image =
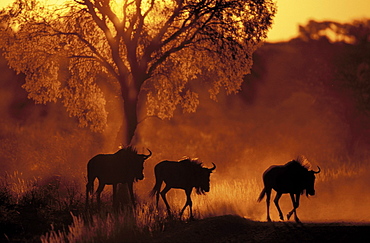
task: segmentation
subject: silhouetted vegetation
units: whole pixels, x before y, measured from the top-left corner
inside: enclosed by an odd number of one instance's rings
[[[112,207],[110,196],[103,197],[103,210],[98,211],[95,204],[89,208],[88,213],[85,209],[84,197],[80,189],[59,178],[53,178],[46,183],[36,179],[23,179],[22,175],[17,172],[0,179],[0,241],[40,242],[40,236],[42,242],[90,242],[94,241],[105,242],[145,242],[154,234],[162,231],[166,225],[176,224],[179,220],[178,212],[170,219],[166,219],[164,211],[159,211],[150,204],[144,203],[138,204],[134,212],[118,211]]]
[[[368,45],[370,41],[370,19],[364,19],[362,20],[356,20],[351,23],[340,23],[332,21],[327,21],[319,22],[311,20],[305,25],[299,26],[299,38],[305,41],[312,41],[325,40],[333,42],[344,42],[350,44],[357,45]]]
[[[6,51],[6,58],[11,68],[26,75],[26,82],[23,86],[36,103],[44,103],[61,101],[70,115],[77,118],[81,126],[88,127],[95,131],[105,130],[107,123],[107,115],[106,104],[113,96],[103,92],[101,86],[114,86],[114,95],[121,96],[121,111],[124,116],[124,127],[121,142],[126,145],[131,144],[139,121],[140,109],[145,106],[141,97],[145,97],[149,115],[154,115],[160,118],[171,118],[175,109],[179,106],[186,112],[194,112],[199,103],[198,94],[191,89],[189,81],[199,81],[198,77],[208,77],[210,82],[209,92],[214,99],[222,88],[231,94],[238,91],[245,75],[249,73],[252,65],[252,54],[265,38],[275,13],[275,3],[270,0],[186,1],[170,1],[166,2],[148,1],[125,1],[120,3],[112,1],[93,1],[89,0],[70,2],[60,6],[48,7],[35,0],[16,0],[12,6],[0,12],[0,47]]]
[[[83,206],[83,197],[79,190],[70,185],[65,185],[58,177],[53,178],[46,182],[36,178],[32,179],[26,179],[16,171],[14,174],[8,174],[0,180],[0,241],[39,241],[39,237],[52,229],[58,230],[62,230],[68,225],[72,223],[72,214],[78,212],[82,212]],[[64,190],[61,189],[66,186]]]
[[[333,67],[332,71],[333,75],[332,79],[336,80],[336,86],[340,86],[352,90],[352,96],[357,103],[358,109],[370,115],[370,26],[370,19],[363,19],[344,24],[330,21],[318,22],[312,20],[305,26],[299,26],[300,34],[299,39],[312,44],[310,45],[320,45],[322,53],[332,53],[331,62]]]
[[[186,114],[176,111],[178,116],[171,121],[149,120],[142,123],[139,132],[146,135],[140,141],[140,148],[150,147],[154,157],[147,161],[144,170],[146,180],[138,183],[135,189],[138,203],[135,213],[137,221],[128,220],[124,212],[117,214],[111,209],[111,193],[102,193],[103,214],[98,214],[94,208],[89,215],[84,214],[84,192],[86,180],[86,163],[94,154],[115,152],[114,139],[117,126],[102,134],[93,133],[87,129],[76,127],[77,121],[67,115],[60,104],[35,105],[27,99],[27,93],[21,90],[22,76],[9,75],[6,66],[1,67],[5,72],[1,80],[0,161],[2,167],[0,189],[0,240],[39,241],[41,236],[44,241],[55,239],[94,239],[112,241],[117,237],[138,241],[170,241],[190,239],[239,240],[249,239],[257,241],[309,241],[354,241],[368,237],[369,225],[345,224],[304,224],[303,228],[292,224],[256,222],[265,219],[265,205],[255,203],[262,186],[261,174],[266,167],[302,153],[313,159],[314,164],[323,168],[316,181],[316,198],[312,200],[302,200],[300,216],[308,221],[365,221],[369,219],[368,202],[370,198],[369,188],[370,126],[367,104],[368,100],[368,44],[357,44],[320,38],[309,40],[296,39],[286,43],[266,44],[255,53],[253,74],[247,77],[240,93],[235,96],[224,96],[221,91],[218,104],[202,97],[206,96],[200,87],[200,113]],[[217,172],[212,175],[210,192],[205,196],[192,195],[196,222],[187,222],[188,212],[184,211],[185,221],[179,220],[179,212],[175,212],[175,220],[169,220],[164,208],[157,210],[146,196],[154,184],[153,171],[155,163],[166,158],[178,158],[185,155],[217,163]],[[168,197],[173,208],[182,208],[184,196],[182,191]],[[113,107],[107,119],[113,127],[117,119]],[[232,216],[213,217],[227,214],[238,214],[254,221]],[[281,207],[291,210],[291,202],[286,203],[282,198]],[[279,218],[274,209],[271,218]],[[225,229],[224,224],[233,226]]]

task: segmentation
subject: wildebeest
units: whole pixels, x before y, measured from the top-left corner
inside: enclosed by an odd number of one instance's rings
[[[148,148],[149,153],[148,155],[138,154],[136,149],[130,145],[119,150],[114,154],[100,154],[93,157],[87,164],[87,172],[88,182],[86,186],[86,207],[88,206],[89,200],[89,193],[93,194],[94,181],[97,177],[100,183],[96,192],[97,196],[97,204],[100,209],[100,195],[106,185],[113,185],[113,204],[115,207],[117,203],[116,196],[117,184],[120,183],[127,184],[133,205],[134,203],[133,186],[133,182],[144,178],[143,171],[144,166],[143,162],[153,154]]]
[[[210,175],[217,166],[213,163],[213,168],[203,168],[202,163],[195,159],[185,159],[180,161],[163,161],[157,164],[154,169],[155,174],[156,182],[151,192],[151,196],[156,195],[156,203],[158,208],[159,194],[160,194],[166,206],[169,215],[171,215],[170,207],[167,201],[166,197],[166,193],[172,188],[176,188],[185,190],[186,195],[187,199],[185,204],[180,213],[180,218],[183,213],[186,207],[189,206],[190,212],[190,218],[193,218],[192,210],[192,206],[191,193],[193,188],[195,188],[197,194],[204,194],[210,190]],[[163,190],[161,191],[162,181],[166,184]]]
[[[271,221],[269,210],[271,191],[273,188],[276,192],[274,202],[279,213],[280,220],[284,220],[284,218],[278,202],[282,194],[289,193],[293,204],[293,208],[287,215],[288,221],[293,213],[294,213],[296,223],[300,222],[297,216],[296,210],[299,206],[300,195],[303,194],[304,190],[306,191],[306,196],[311,195],[315,195],[314,185],[315,179],[315,174],[320,172],[320,167],[318,167],[318,171],[307,170],[309,169],[301,163],[295,160],[292,160],[284,165],[274,166],[269,167],[264,173],[263,176],[264,188],[261,193],[258,199],[259,203],[263,199],[266,193],[267,213],[267,220]]]

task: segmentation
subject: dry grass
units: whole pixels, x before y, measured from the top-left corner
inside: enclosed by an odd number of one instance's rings
[[[179,215],[179,211],[183,206],[185,202],[185,194],[183,190],[171,190],[168,194],[168,199],[172,210],[173,216],[169,218],[165,209],[161,198],[159,210],[154,205],[154,200],[145,197],[144,201],[151,203],[142,203],[137,206],[133,214],[128,211],[116,213],[112,212],[109,208],[110,200],[110,194],[103,198],[107,211],[99,214],[91,214],[87,216],[76,216],[72,215],[73,223],[65,230],[61,231],[53,230],[41,237],[42,242],[90,242],[94,241],[103,242],[113,242],[117,239],[121,239],[121,241],[143,241],[152,235],[162,231],[176,222],[188,219],[188,209],[181,219]],[[236,214],[246,216],[250,218],[259,217],[262,212],[256,213],[254,207],[260,188],[259,183],[255,180],[222,180],[212,183],[211,191],[205,195],[200,195],[192,194],[194,212],[195,218],[200,219],[227,214]]]
[[[237,214],[255,220],[259,220],[262,213],[255,210],[258,196],[262,188],[261,183],[254,179],[241,179],[237,180],[222,180],[212,183],[211,190],[204,196],[195,194],[193,202],[194,208],[198,211],[202,218],[213,216],[216,216],[228,214]]]
[[[141,242],[150,238],[153,233],[162,231],[166,224],[169,220],[163,211],[159,211],[150,204],[140,204],[133,210],[129,208],[125,210],[117,212],[110,211],[106,211],[98,213],[89,213],[76,216],[72,214],[73,222],[66,230],[53,230],[41,236],[41,242],[45,243],[50,242],[127,242],[137,241]]]
[[[133,232],[134,225],[130,216],[123,214],[125,213],[115,214],[108,213],[107,215],[92,215],[88,221],[84,220],[82,216],[76,216],[72,215],[73,223],[69,226],[67,231],[64,230],[60,231],[53,230],[47,233],[41,237],[41,242],[92,242],[96,241],[103,242],[110,242],[121,237],[125,238],[132,239],[131,232]]]
[[[28,193],[32,191],[36,188],[38,183],[38,179],[37,178],[29,179],[25,179],[22,173],[23,172],[15,171],[11,174],[7,173],[5,173],[5,177],[0,180],[0,187],[2,188],[6,188],[7,192],[12,200],[13,200],[13,203],[18,204],[23,197]]]
[[[99,214],[93,207],[89,213],[85,213],[83,189],[79,182],[67,181],[63,178],[57,177],[47,180],[40,178],[26,179],[21,172],[15,172],[0,179],[0,211],[2,215],[0,226],[12,225],[13,228],[7,229],[3,227],[1,233],[6,239],[26,241],[36,239],[45,242],[89,242],[96,241],[100,242],[131,241],[145,241],[181,222],[188,221],[188,209],[180,220],[179,213],[185,202],[185,194],[183,190],[171,190],[168,194],[168,198],[174,217],[168,218],[162,199],[158,210],[154,205],[154,200],[139,192],[139,202],[134,211],[127,210],[116,213],[112,208],[111,187],[106,189],[102,198],[103,209]],[[366,185],[359,182],[367,178],[363,170],[356,171],[348,167],[338,167],[337,169],[323,170],[323,173],[318,175],[317,188],[318,195],[311,199],[302,197],[299,215],[302,221],[348,220],[352,218],[360,220],[366,216],[368,206],[364,205],[358,198],[366,200],[370,197],[363,195],[364,186],[356,188],[352,185]],[[194,214],[196,219],[204,219],[215,216],[234,214],[256,221],[265,221],[266,214],[265,203],[256,201],[262,188],[262,180],[251,177],[247,179],[228,179],[216,174],[211,176],[211,190],[205,195],[192,194]],[[289,196],[283,196],[280,204],[284,213],[292,208]],[[351,197],[338,191],[338,183],[346,183],[347,187],[341,186],[342,190],[348,188],[353,195]],[[271,216],[272,220],[278,220],[276,209],[272,203],[271,208]],[[339,216],[337,210],[343,210]],[[356,190],[363,191],[355,194]],[[332,206],[334,201],[336,206]]]
[[[194,190],[191,196],[193,204],[193,213],[195,218],[202,219],[208,217],[229,214],[235,214],[250,218],[251,219],[259,219],[263,212],[254,210],[257,203],[257,199],[262,189],[262,182],[254,178],[248,179],[236,179],[232,180],[218,179],[211,178],[211,186],[210,191],[204,195],[197,195]],[[167,199],[171,207],[171,211],[176,215],[178,215],[180,211],[185,204],[186,200],[186,196],[184,190],[178,189],[172,189],[167,194]],[[161,198],[159,200],[159,206],[161,210],[165,210],[165,206]],[[187,219],[189,216],[189,211],[188,209],[184,211],[183,219]],[[146,198],[144,200],[155,201]]]

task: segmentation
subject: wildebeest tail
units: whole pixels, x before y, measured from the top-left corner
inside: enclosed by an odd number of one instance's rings
[[[266,189],[264,188],[261,192],[257,201],[260,202],[264,197],[266,193]]]
[[[86,192],[91,194],[92,195],[94,191],[94,183],[95,179],[97,176],[88,169],[88,176],[87,174],[88,183],[86,185]]]
[[[86,190],[88,193],[93,194],[94,190],[94,183],[90,183],[90,181],[86,186]]]
[[[163,177],[161,172],[161,168],[164,166],[160,167],[161,163],[158,163],[154,168],[155,179],[156,181],[154,186],[150,193],[149,192],[150,197],[153,197],[155,195],[159,195],[160,189],[161,191],[161,186],[163,181]]]
[[[151,196],[149,197],[152,197],[157,194],[159,193],[161,186],[162,182],[157,180],[156,179],[156,183],[151,191],[149,195]]]

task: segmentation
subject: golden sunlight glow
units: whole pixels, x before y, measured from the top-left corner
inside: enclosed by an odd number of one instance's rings
[[[110,2],[110,6],[119,19],[122,21],[124,16],[123,10],[123,6],[124,0],[114,0]],[[151,4],[151,1],[149,0],[143,0],[141,4],[141,11],[143,15],[146,11],[147,11]],[[128,2],[128,8],[127,12],[129,13],[130,12],[130,8],[136,8],[135,4],[134,3],[135,1],[133,0]],[[166,3],[167,2],[165,1],[161,2],[156,3],[156,7],[162,3],[165,3],[167,7],[171,3]],[[164,6],[163,4],[162,7]]]
[[[370,9],[370,0],[314,0],[308,1],[300,0],[296,1],[284,0],[277,0],[277,11],[272,28],[268,34],[268,40],[272,42],[282,41],[286,41],[297,36],[298,34],[298,25],[305,25],[310,19],[318,21],[322,21],[329,20],[343,23],[346,22],[350,22],[355,19],[370,18],[369,8]]]
[[[111,9],[112,9],[119,19],[122,21],[123,17],[122,4],[123,6],[123,0],[115,0],[116,1],[112,1],[110,4]]]
[[[296,1],[284,0],[277,0],[278,11],[277,11],[272,28],[268,34],[268,41],[274,42],[281,41],[286,41],[297,36],[298,34],[298,25],[304,25],[311,19],[318,21],[330,20],[340,22],[350,22],[354,19],[369,18],[370,0],[325,0],[327,1],[317,0],[306,1],[300,0]],[[112,1],[112,6],[119,18],[124,17],[119,15],[120,11],[118,6],[122,6],[123,0]],[[51,5],[60,5],[67,0],[39,0]],[[13,0],[2,0],[0,3],[0,8],[5,7],[15,1]]]

